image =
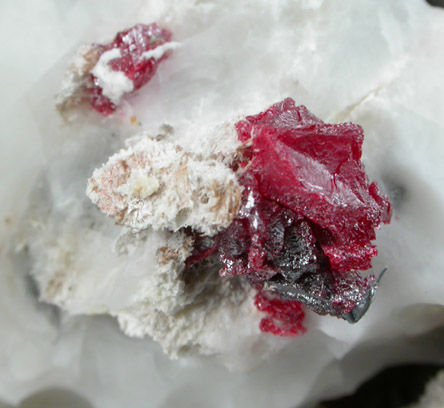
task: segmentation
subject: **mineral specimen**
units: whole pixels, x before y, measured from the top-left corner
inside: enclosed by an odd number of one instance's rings
[[[366,311],[373,297],[377,283],[375,276],[361,277],[357,271],[370,268],[372,258],[377,252],[371,242],[375,237],[375,228],[390,220],[390,202],[379,191],[375,183],[369,183],[360,160],[363,132],[359,126],[351,124],[330,125],[322,122],[302,106],[296,107],[293,100],[287,99],[254,116],[249,116],[235,124],[240,143],[236,159],[219,156],[205,157],[193,150],[186,151],[181,145],[141,136],[133,145],[111,157],[106,165],[95,171],[88,184],[87,195],[105,213],[137,233],[149,229],[186,233],[195,244],[184,264],[185,271],[211,258],[213,267],[219,265],[221,278],[242,275],[259,292],[256,302],[257,309],[270,315],[261,322],[261,330],[283,336],[292,336],[304,331],[302,321],[304,317],[301,302],[319,314],[330,314],[355,323]]]
[[[148,25],[138,24],[133,27],[118,33],[112,42],[105,45],[93,44],[80,47],[74,57],[71,65],[66,74],[61,93],[57,96],[57,106],[61,112],[67,111],[87,99],[95,110],[105,116],[112,114],[120,103],[124,95],[139,89],[153,77],[161,61],[168,57],[171,50],[177,47],[178,43],[171,41],[172,34],[169,30],[158,27],[155,23]]]
[[[2,3],[3,57],[2,183],[0,257],[0,354],[1,402],[16,406],[37,390],[68,388],[87,398],[92,407],[134,407],[175,408],[189,406],[254,408],[316,406],[317,401],[349,393],[376,371],[403,362],[435,362],[442,354],[442,331],[429,332],[444,323],[443,235],[444,225],[444,137],[444,77],[444,49],[438,38],[444,38],[444,13],[421,0],[301,1],[157,1],[22,0]],[[168,141],[183,143],[183,135],[239,113],[257,114],[287,93],[329,124],[350,121],[365,127],[364,158],[366,169],[396,204],[391,226],[377,233],[378,257],[372,261],[376,272],[389,265],[373,306],[356,327],[339,319],[319,316],[306,309],[306,335],[293,339],[255,333],[261,319],[254,320],[248,312],[235,319],[227,306],[215,319],[227,331],[214,333],[206,350],[216,358],[190,357],[172,362],[147,332],[143,340],[124,336],[110,313],[116,315],[146,288],[149,300],[159,287],[142,283],[145,277],[155,274],[155,257],[143,257],[152,240],[139,244],[140,250],[116,257],[111,248],[124,227],[117,227],[84,197],[86,179],[120,147],[120,137],[126,136],[120,122],[78,121],[70,126],[60,126],[60,117],[53,111],[53,94],[65,64],[63,57],[73,46],[93,33],[95,39],[115,37],[109,24],[131,27],[137,19],[172,28],[184,48],[160,64],[156,76],[130,101],[139,121],[154,133],[162,123],[172,124],[177,131]],[[30,269],[51,281],[57,271],[65,274],[58,307],[46,306],[43,302],[55,303],[40,292],[41,303],[35,300],[27,276]],[[48,199],[28,195],[40,182],[42,173],[47,187],[40,195]],[[32,236],[17,223],[21,218],[34,224]],[[201,327],[208,333],[216,328],[208,318]],[[224,366],[230,358],[229,368],[249,371],[228,373]],[[86,103],[93,120],[101,117]],[[142,331],[145,321],[134,321],[134,325]],[[251,302],[250,311],[264,316]],[[51,405],[66,406],[66,398]],[[33,249],[16,254],[16,248],[27,248]],[[194,354],[201,353],[199,346],[190,348]],[[190,319],[190,333],[196,326]],[[202,143],[200,134],[193,139]],[[168,75],[162,75],[168,63]]]

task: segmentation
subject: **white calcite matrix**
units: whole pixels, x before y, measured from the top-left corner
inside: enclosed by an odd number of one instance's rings
[[[444,323],[444,189],[444,96],[444,50],[439,40],[444,37],[444,10],[428,6],[423,0],[375,0],[216,1],[174,0],[71,2],[18,0],[0,7],[2,37],[8,39],[2,53],[6,75],[0,77],[2,89],[1,175],[0,234],[0,400],[13,405],[42,389],[61,388],[80,394],[96,408],[147,407],[260,407],[293,408],[348,393],[381,368],[402,362],[438,362]],[[377,233],[378,256],[373,262],[373,274],[388,266],[370,310],[357,325],[307,312],[304,335],[288,340],[259,332],[262,315],[254,306],[254,290],[241,278],[220,278],[213,260],[185,272],[184,263],[191,250],[190,238],[180,228],[193,227],[203,234],[213,234],[230,223],[239,203],[240,188],[230,167],[239,147],[233,124],[242,116],[259,112],[288,96],[328,123],[353,121],[364,127],[363,161],[370,179],[376,180],[395,205],[392,223]],[[68,110],[80,100],[85,73],[98,65],[98,55],[79,44],[108,42],[119,31],[135,24],[155,22],[173,32],[177,45],[148,84],[125,100],[111,117],[84,112],[68,124],[53,105],[56,93],[59,108]],[[30,48],[28,35],[13,35],[18,20],[34,38]],[[70,62],[62,90],[59,85]]]

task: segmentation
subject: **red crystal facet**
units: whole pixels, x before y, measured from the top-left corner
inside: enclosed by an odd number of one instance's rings
[[[375,229],[382,222],[388,222],[390,218],[390,204],[386,197],[382,196],[374,183],[369,183],[360,160],[363,137],[362,127],[350,123],[334,125],[326,124],[315,117],[302,106],[296,107],[291,99],[286,99],[258,115],[248,117],[236,125],[241,140],[252,139],[254,156],[249,169],[257,178],[259,192],[263,197],[279,203],[321,227],[319,239],[327,241],[322,246],[326,248],[328,257],[334,269],[338,271],[347,271],[351,269],[365,270],[370,267],[370,258],[376,254],[376,250],[369,242],[375,238]],[[323,230],[328,231],[328,235],[322,234]]]
[[[334,125],[326,124],[314,116],[303,106],[296,107],[293,100],[287,99],[259,114],[247,117],[236,124],[239,139],[246,144],[243,161],[237,170],[243,190],[242,203],[237,217],[227,229],[203,244],[201,237],[196,240],[194,253],[189,259],[194,263],[210,254],[217,253],[222,264],[221,276],[245,275],[259,290],[255,303],[258,309],[269,314],[261,321],[260,330],[278,335],[293,335],[303,332],[302,321],[304,314],[299,299],[319,314],[329,314],[353,321],[349,314],[362,303],[375,285],[375,276],[361,277],[356,270],[365,270],[371,268],[371,258],[378,253],[371,240],[375,239],[375,229],[382,223],[388,223],[391,215],[391,206],[387,198],[381,194],[375,183],[370,183],[360,162],[363,133],[361,127],[350,123]]]
[[[112,70],[123,72],[134,84],[134,90],[139,89],[149,81],[154,75],[160,62],[168,56],[168,52],[158,59],[154,58],[146,58],[142,56],[144,52],[152,50],[161,45],[171,41],[172,33],[168,30],[159,27],[154,23],[148,25],[138,24],[133,27],[118,33],[112,42],[107,45],[100,45],[101,53],[117,48],[121,51],[121,57],[110,61],[109,64]],[[92,97],[91,102],[91,106],[101,114],[106,116],[111,114],[115,111],[116,107],[111,100],[102,94],[102,90],[97,80],[92,76],[94,85],[91,90]]]

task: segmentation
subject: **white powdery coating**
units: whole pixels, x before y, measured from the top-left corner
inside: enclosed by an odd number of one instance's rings
[[[110,99],[114,105],[118,105],[121,99],[124,94],[133,91],[134,87],[133,81],[126,76],[123,72],[113,70],[108,63],[115,59],[121,58],[121,52],[119,48],[114,48],[103,53],[96,64],[91,71],[97,80],[99,85],[102,90],[102,94]]]
[[[80,103],[85,96],[85,90],[91,86],[92,84],[88,74],[97,62],[100,54],[100,48],[94,45],[84,44],[79,47],[71,59],[69,66],[65,72],[60,91],[55,98],[57,108],[62,112],[66,111]]]
[[[222,123],[196,124],[190,123],[180,136],[180,143],[188,150],[192,151],[194,156],[200,159],[207,160],[215,160],[223,163],[227,166],[231,166],[235,160],[239,158],[239,150],[243,144],[239,140],[235,126],[238,119],[231,119],[233,120]]]
[[[136,143],[112,156],[104,166],[95,170],[87,185],[87,195],[104,213],[113,218],[119,223],[139,232],[151,226],[154,230],[166,229],[176,231],[187,226],[206,234],[213,234],[229,225],[237,213],[240,201],[240,189],[233,171],[217,160],[211,159],[201,159],[186,151],[178,144],[138,136]]]
[[[171,50],[177,49],[181,44],[177,42],[167,42],[164,44],[160,45],[153,49],[145,52],[142,55],[143,58],[148,59],[154,58],[156,60],[160,59],[167,52]]]

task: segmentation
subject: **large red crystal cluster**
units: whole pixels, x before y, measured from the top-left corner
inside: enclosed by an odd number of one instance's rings
[[[261,323],[261,330],[280,335],[294,335],[303,331],[302,322],[304,314],[299,301],[320,314],[329,314],[354,322],[360,318],[370,303],[377,280],[373,275],[364,278],[356,271],[369,269],[378,249],[370,242],[375,239],[375,228],[390,221],[391,207],[387,197],[383,196],[375,183],[370,183],[360,162],[363,132],[361,127],[350,123],[334,125],[324,123],[302,106],[295,106],[293,99],[286,99],[260,114],[247,117],[236,124],[239,139],[243,142],[243,156],[237,170],[243,190],[242,204],[237,217],[227,229],[214,237],[196,237],[194,252],[187,262],[188,266],[215,253],[222,263],[221,276],[245,275],[259,291],[255,301],[258,309],[269,314]]]
[[[169,30],[158,27],[156,23],[149,24],[151,25],[138,24],[133,27],[118,33],[112,42],[106,45],[98,45],[101,54],[112,49],[119,49],[121,57],[112,60],[108,63],[112,70],[123,72],[127,78],[131,80],[134,86],[133,90],[138,90],[152,78],[156,71],[160,62],[168,56],[168,52],[157,58],[145,58],[144,53],[153,50],[157,47],[171,41],[172,34]],[[116,107],[114,103],[107,97],[103,95],[99,81],[91,74],[93,81],[91,105],[94,109],[103,115],[110,115],[115,111]]]

